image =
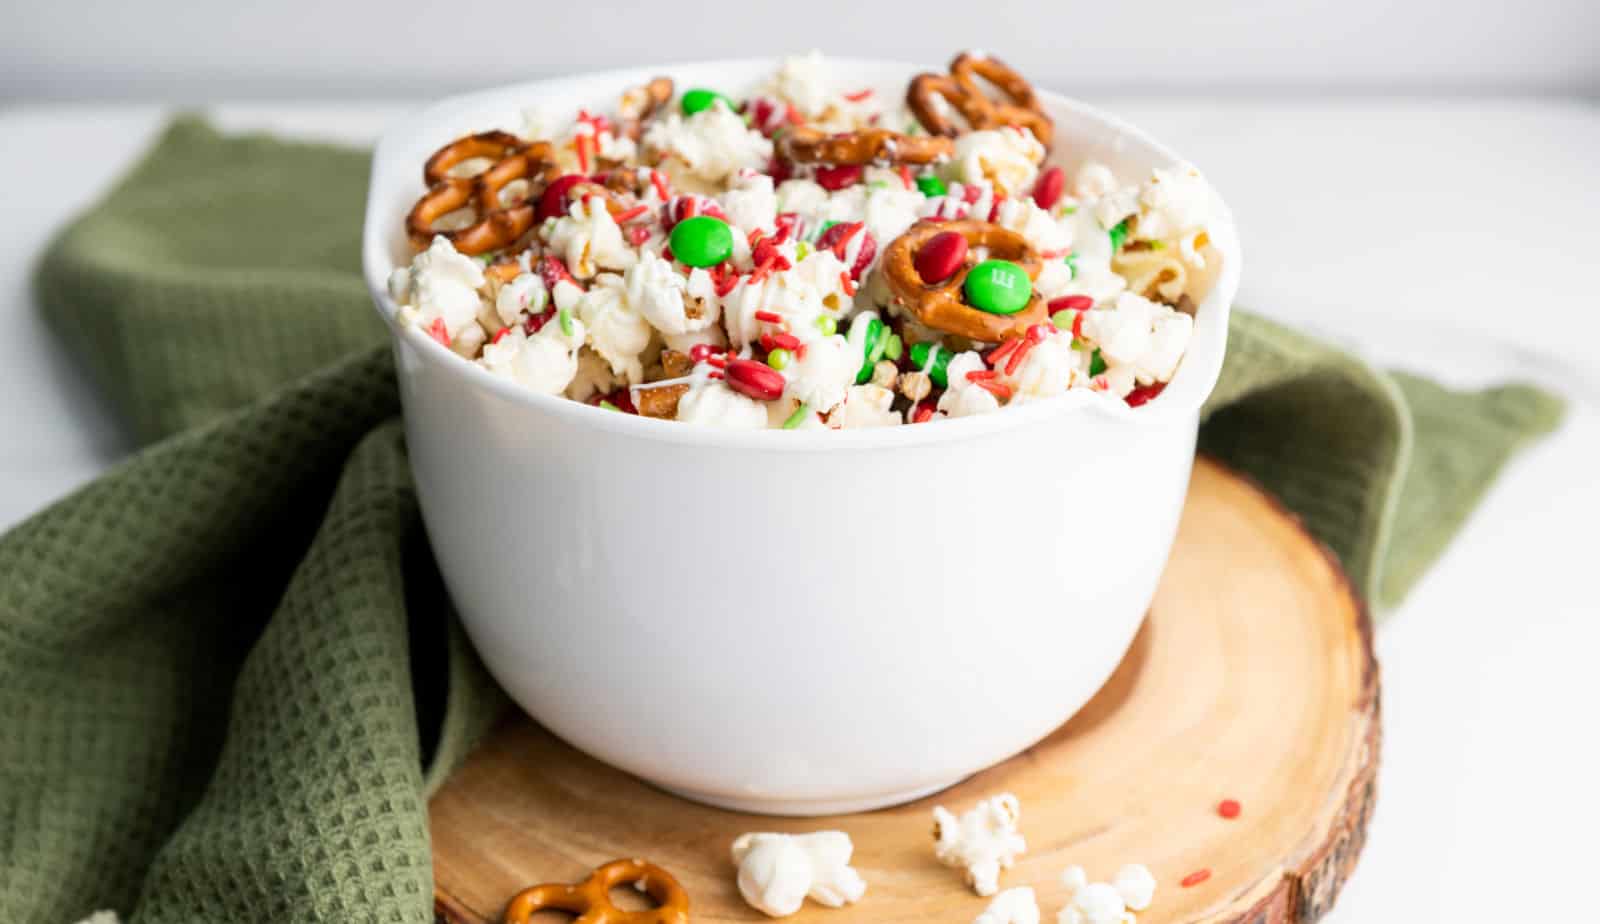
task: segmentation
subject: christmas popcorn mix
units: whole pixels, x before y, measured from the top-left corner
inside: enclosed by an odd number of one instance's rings
[[[1137,407],[1156,398],[1181,364],[1192,331],[1192,308],[1215,278],[1219,256],[1206,237],[1211,191],[1193,168],[1173,165],[1129,184],[1101,163],[1051,164],[1052,125],[1025,80],[996,59],[963,53],[945,73],[919,75],[900,99],[830,81],[828,63],[816,53],[787,59],[757,88],[676,87],[665,77],[627,91],[610,114],[580,110],[568,120],[529,112],[520,132],[488,131],[447,144],[424,165],[425,191],[406,220],[416,256],[389,281],[403,323],[417,326],[462,357],[525,387],[623,412],[727,428],[839,429],[917,424],[983,413],[1080,389]]]

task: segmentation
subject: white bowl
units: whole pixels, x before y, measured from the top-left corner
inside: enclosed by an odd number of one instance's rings
[[[683,87],[750,88],[775,65],[764,59],[612,72],[516,85],[448,99],[388,131],[374,154],[364,236],[364,271],[377,307],[393,335],[410,458],[432,547],[464,624],[493,675],[531,716],[576,747],[662,787],[713,805],[764,813],[805,815],[871,809],[928,794],[1025,749],[1065,721],[1101,686],[1125,652],[1148,606],[1176,529],[1192,462],[1200,407],[1218,376],[1242,258],[1230,217],[1219,200],[1209,234],[1225,261],[1218,283],[1198,307],[1190,351],[1163,396],[1138,410],[1081,392],[992,414],[912,427],[841,432],[723,431],[626,415],[527,391],[459,358],[415,328],[401,327],[385,281],[409,256],[402,219],[421,191],[421,165],[433,150],[462,133],[518,124],[521,109],[535,103],[558,111],[609,105],[623,88],[665,71]],[[1140,132],[1081,103],[1043,93],[1056,125],[1055,152],[1070,165],[1092,156],[1132,180],[1180,158]],[[898,96],[918,68],[900,63],[836,61],[838,82]]]

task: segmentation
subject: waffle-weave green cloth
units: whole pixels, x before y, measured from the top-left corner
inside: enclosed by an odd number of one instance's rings
[[[423,532],[406,460],[391,360],[359,273],[359,233],[368,162],[364,152],[256,136],[226,137],[196,119],[178,120],[122,182],[53,241],[36,274],[38,305],[144,446],[101,478],[0,536],[0,921],[56,924],[108,907],[136,922],[431,922],[427,796],[505,706],[455,626]],[[1256,315],[1238,313],[1230,334],[1228,361],[1202,431],[1202,448],[1259,480],[1302,517],[1375,601],[1395,602],[1438,554],[1510,455],[1559,421],[1561,400],[1525,385],[1461,394],[1412,377],[1390,375]]]

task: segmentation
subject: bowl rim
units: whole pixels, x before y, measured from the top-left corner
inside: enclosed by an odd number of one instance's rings
[[[383,132],[374,150],[363,228],[363,271],[375,308],[397,342],[404,340],[427,362],[440,365],[470,388],[483,389],[505,401],[559,417],[569,424],[647,440],[761,450],[811,452],[828,450],[909,448],[970,439],[1085,413],[1134,424],[1163,425],[1174,419],[1196,417],[1220,376],[1232,306],[1241,278],[1243,256],[1232,212],[1215,186],[1208,235],[1224,261],[1212,289],[1196,308],[1194,332],[1179,369],[1159,399],[1136,409],[1083,389],[991,413],[939,421],[933,425],[834,430],[723,429],[620,413],[561,396],[534,392],[459,356],[415,326],[401,324],[386,281],[396,265],[388,248],[396,232],[382,221],[378,204],[399,194],[395,187],[402,177],[416,174],[415,164],[402,169],[391,166],[395,149],[407,147],[420,136],[436,135],[437,124],[514,95],[533,102],[539,94],[567,94],[595,84],[613,84],[616,92],[650,77],[679,70],[744,72],[773,69],[779,57],[772,56],[698,61],[600,71],[500,85],[446,97],[392,124]],[[1106,134],[1143,145],[1171,164],[1192,163],[1138,127],[1082,101],[1042,88],[1035,90],[1048,109],[1066,111],[1100,125]],[[890,59],[828,57],[833,72],[904,72],[907,76],[930,68]]]

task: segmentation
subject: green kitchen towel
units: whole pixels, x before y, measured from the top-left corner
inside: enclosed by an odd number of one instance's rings
[[[218,134],[200,121],[179,120],[123,182],[52,244],[36,277],[42,311],[116,405],[145,448],[93,483],[0,537],[0,921],[66,924],[103,907],[139,922],[429,922],[433,916],[425,798],[501,711],[504,701],[462,640],[425,541],[407,468],[389,353],[359,277],[358,239],[367,155],[357,151]],[[1512,452],[1558,423],[1561,401],[1523,385],[1460,394],[1411,377],[1392,376],[1258,317],[1238,313],[1230,337],[1230,355],[1201,437],[1203,448],[1260,480],[1303,518],[1375,601],[1396,601],[1436,556]]]

